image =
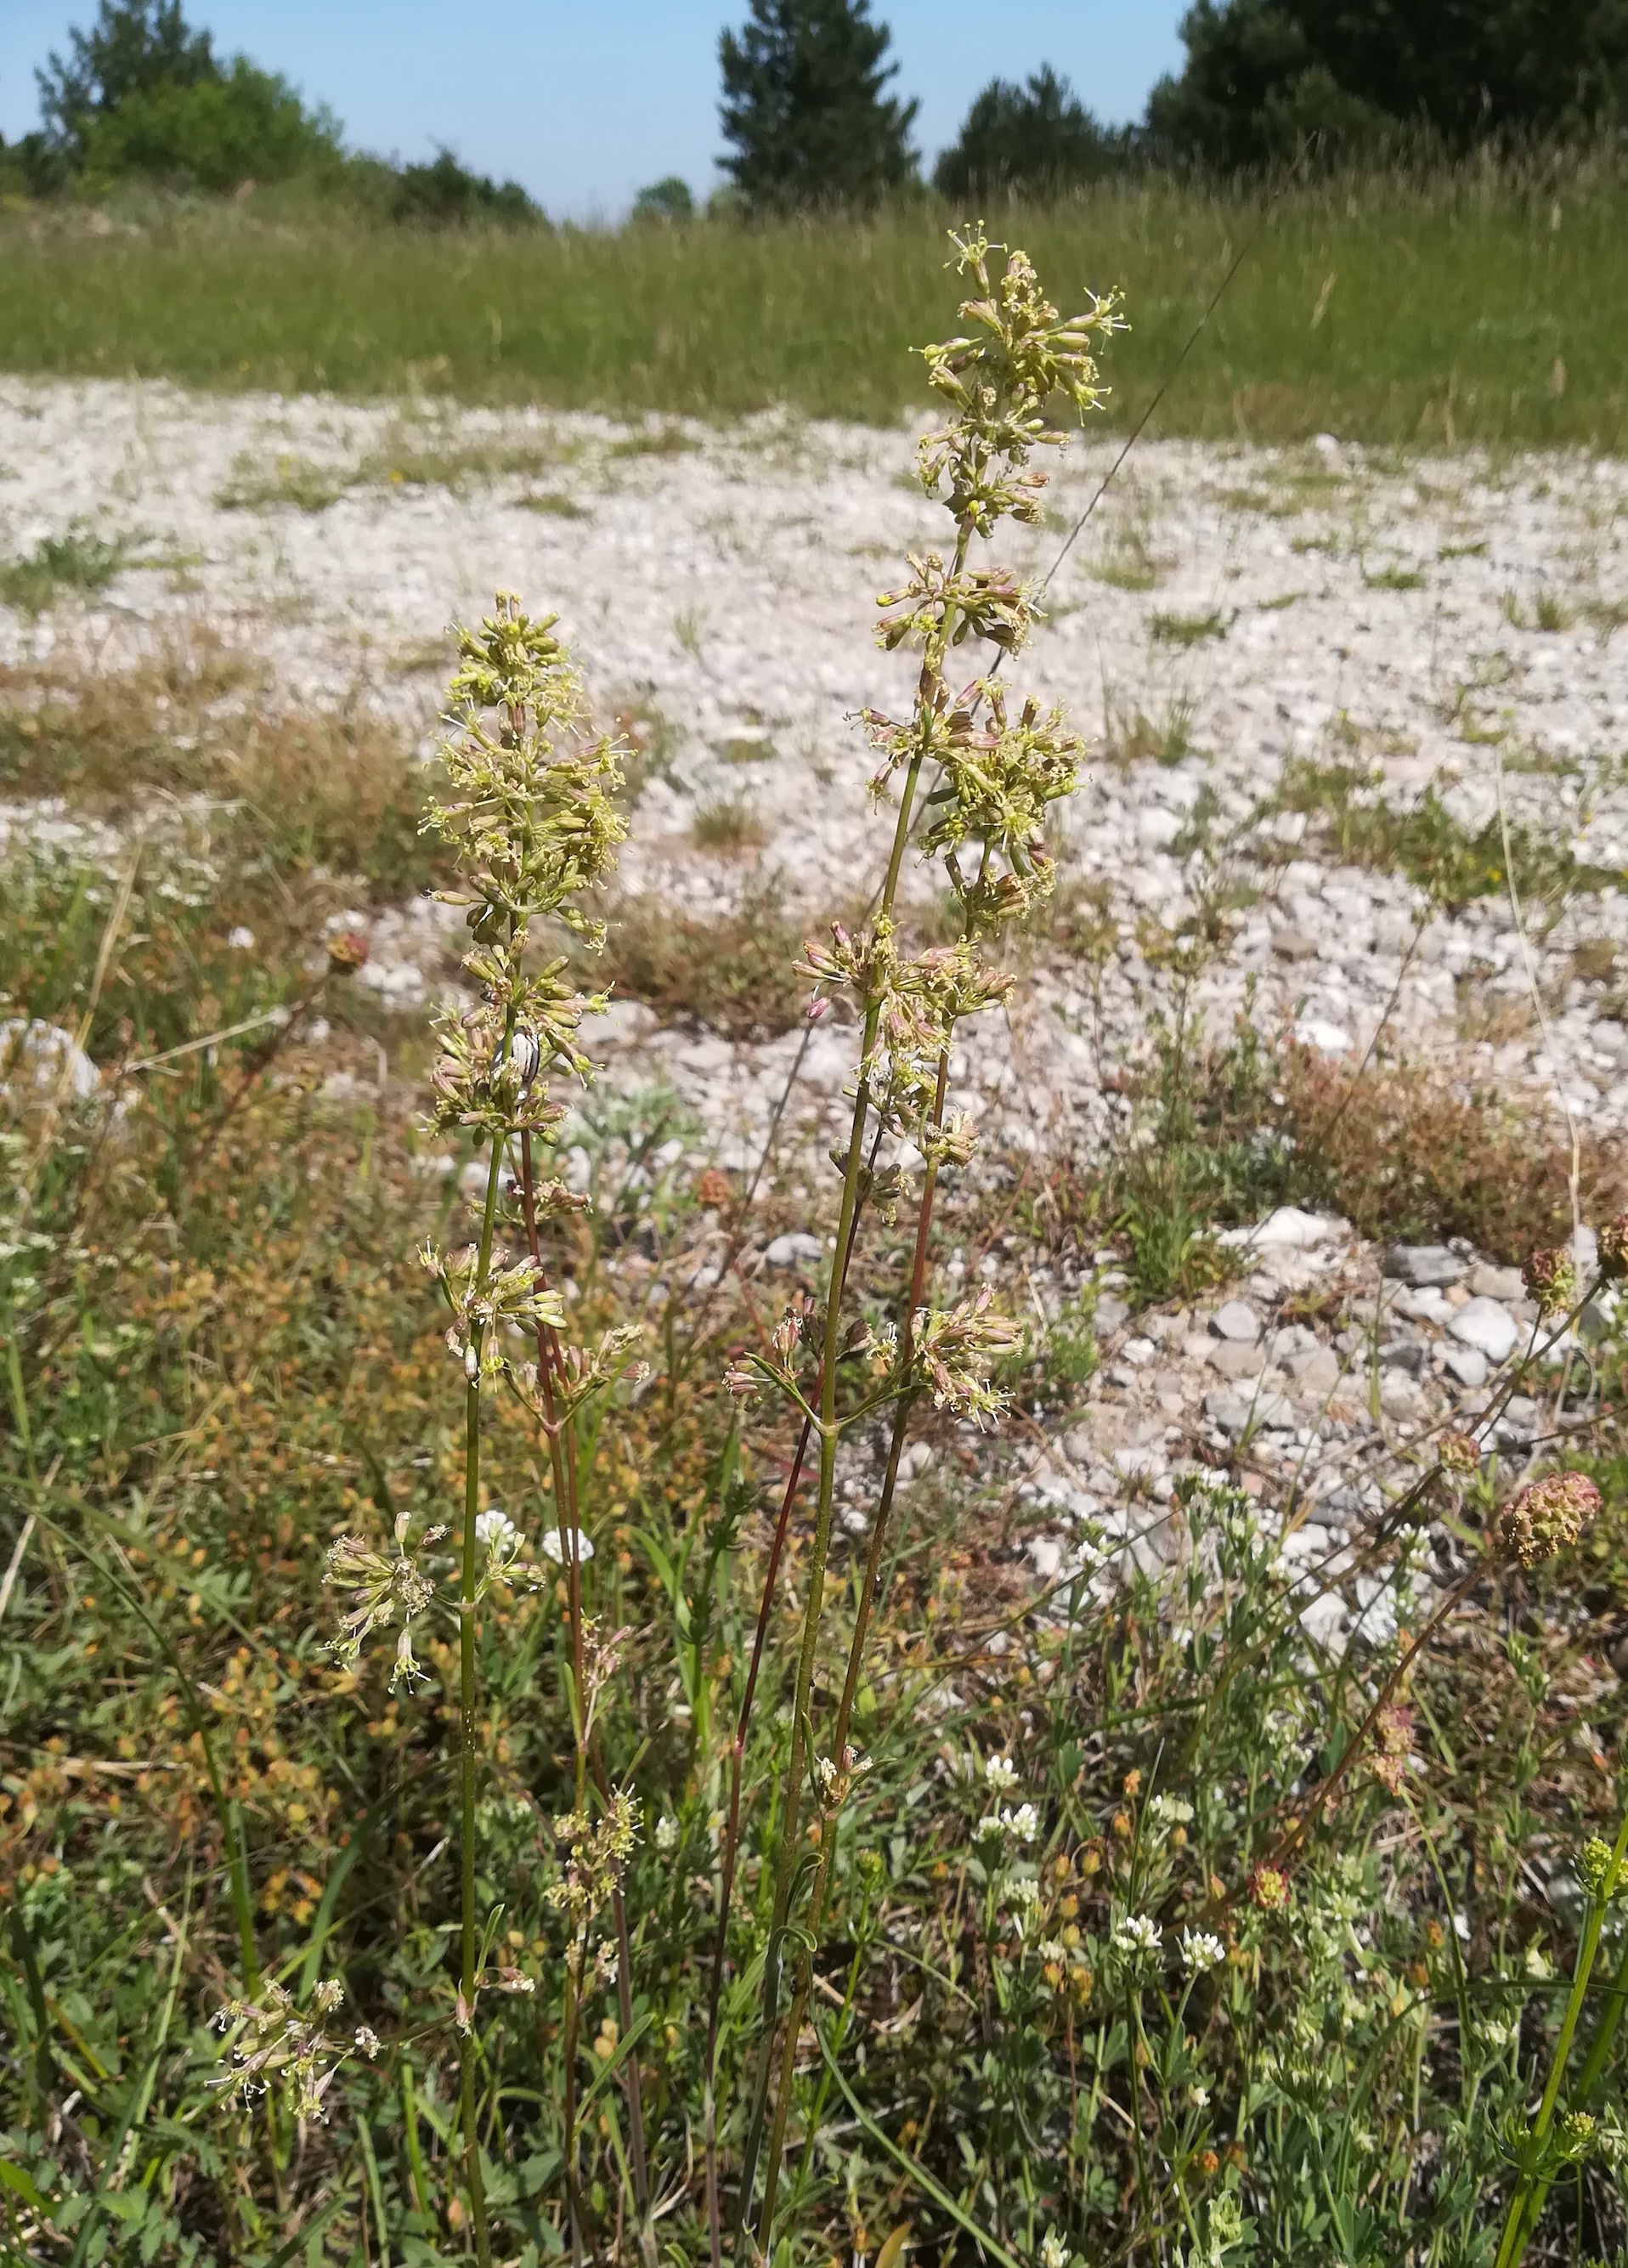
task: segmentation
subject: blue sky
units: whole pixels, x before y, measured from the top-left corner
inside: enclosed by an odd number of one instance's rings
[[[641,184],[676,173],[703,193],[717,183],[718,31],[747,15],[745,0],[513,0],[506,8],[450,7],[446,0],[188,0],[188,16],[214,32],[218,52],[242,50],[336,111],[353,146],[416,159],[444,140],[480,171],[517,178],[556,216],[616,217]],[[917,142],[930,158],[952,136],[970,99],[992,75],[1018,78],[1050,61],[1102,119],[1117,122],[1138,114],[1153,81],[1181,59],[1176,27],[1185,0],[1011,0],[991,11],[986,0],[873,0],[873,13],[891,25],[900,70],[897,89],[920,98]],[[0,133],[11,139],[37,123],[33,67],[64,41],[69,25],[93,20],[97,0],[0,0]]]

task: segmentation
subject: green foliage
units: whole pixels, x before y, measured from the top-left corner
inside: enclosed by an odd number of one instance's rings
[[[129,547],[121,541],[108,541],[77,522],[61,536],[44,538],[25,556],[0,565],[0,602],[34,617],[49,608],[64,591],[90,595],[106,587],[127,564]]]
[[[443,147],[431,164],[405,166],[395,174],[389,195],[390,217],[400,222],[438,227],[468,226],[482,224],[530,225],[541,219],[539,210],[519,184],[511,180],[501,184],[467,170],[449,150]]]
[[[36,74],[47,140],[77,164],[83,164],[88,137],[95,126],[129,100],[217,83],[222,76],[208,30],[195,31],[186,21],[181,0],[101,0],[97,24],[88,33],[70,28],[69,59],[52,52],[46,67]]]
[[[935,189],[952,202],[1016,195],[1050,196],[1104,177],[1126,160],[1126,137],[1106,131],[1080,103],[1069,85],[1047,65],[1031,76],[1025,87],[996,77],[974,100],[954,141],[939,158],[932,174]]]
[[[1146,132],[1156,152],[1227,172],[1293,159],[1308,137],[1318,137],[1323,155],[1347,160],[1388,149],[1464,150],[1492,137],[1522,143],[1612,124],[1628,94],[1628,6],[1613,0],[1499,0],[1485,6],[1440,0],[1357,6],[1337,0],[1195,0],[1181,25],[1188,58],[1180,77],[1161,81],[1150,97]]]
[[[1568,846],[1536,836],[1518,822],[1509,826],[1507,858],[1502,823],[1496,813],[1471,831],[1453,814],[1433,781],[1413,803],[1399,810],[1382,795],[1382,775],[1357,763],[1292,757],[1285,764],[1276,801],[1278,808],[1307,814],[1325,847],[1348,864],[1388,873],[1401,872],[1445,909],[1456,909],[1480,897],[1506,893],[1511,870],[1519,895],[1529,906],[1561,902],[1571,892],[1621,885],[1620,874],[1579,861]]]
[[[631,214],[635,220],[674,224],[690,221],[696,215],[695,199],[688,183],[681,176],[669,175],[640,189],[635,198]]]
[[[913,179],[916,161],[907,139],[917,107],[884,93],[898,66],[886,63],[891,33],[870,18],[868,0],[751,0],[751,18],[739,34],[726,28],[718,41],[724,97],[720,108],[723,134],[732,151],[720,162],[750,209],[780,210],[873,202]]]
[[[287,81],[261,70],[239,55],[226,69],[189,82],[170,81],[134,90],[88,121],[81,141],[82,162],[87,182],[109,181],[135,177],[222,194],[247,180],[276,181],[331,164],[340,156],[338,123],[326,112],[309,113]]]

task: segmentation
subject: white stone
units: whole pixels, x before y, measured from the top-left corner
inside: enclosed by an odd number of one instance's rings
[[[1251,1344],[1259,1337],[1261,1328],[1260,1318],[1247,1303],[1240,1300],[1233,1300],[1225,1303],[1212,1318],[1210,1328],[1216,1336],[1223,1339]]]
[[[764,1257],[767,1265],[777,1268],[817,1265],[825,1257],[825,1247],[821,1239],[806,1232],[791,1232],[774,1238],[765,1249]]]
[[[1484,1296],[1477,1296],[1454,1313],[1447,1329],[1460,1343],[1482,1353],[1493,1364],[1501,1363],[1510,1355],[1521,1336],[1520,1329],[1509,1310],[1499,1302]]]
[[[1442,1358],[1445,1369],[1465,1388],[1474,1390],[1484,1385],[1488,1373],[1488,1365],[1485,1356],[1477,1349],[1467,1347],[1446,1349]]]
[[[1049,1536],[1035,1536],[1028,1539],[1026,1548],[1034,1572],[1042,1582],[1050,1582],[1056,1580],[1061,1572],[1064,1562],[1064,1547],[1057,1540]]]
[[[46,1095],[59,1094],[62,1100],[85,1100],[100,1087],[100,1072],[70,1033],[53,1023],[20,1019],[0,1020],[0,1086],[29,1084]]]
[[[1294,1027],[1294,1036],[1300,1043],[1328,1057],[1350,1053],[1352,1043],[1349,1032],[1326,1020],[1314,1017],[1298,1020]]]
[[[1337,1218],[1310,1213],[1296,1207],[1285,1205],[1278,1208],[1255,1226],[1223,1231],[1217,1241],[1231,1248],[1283,1247],[1304,1252],[1350,1235],[1349,1224]]]

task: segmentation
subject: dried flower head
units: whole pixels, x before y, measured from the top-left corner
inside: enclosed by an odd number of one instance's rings
[[[1535,1567],[1575,1543],[1599,1513],[1602,1500],[1598,1488],[1587,1476],[1575,1471],[1551,1474],[1525,1485],[1501,1513],[1497,1534],[1503,1550],[1526,1568]]]
[[[1617,1282],[1628,1276],[1628,1211],[1617,1213],[1602,1226],[1598,1233],[1597,1242],[1599,1272],[1609,1282]]]
[[[1481,1447],[1470,1434],[1449,1430],[1441,1436],[1438,1448],[1439,1462],[1442,1470],[1455,1478],[1472,1478],[1479,1473],[1482,1455]]]
[[[1574,1256],[1569,1246],[1534,1248],[1523,1264],[1522,1276],[1527,1290],[1545,1315],[1563,1312],[1573,1305],[1578,1293]]]

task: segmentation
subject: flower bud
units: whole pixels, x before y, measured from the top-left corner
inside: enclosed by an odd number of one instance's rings
[[[1597,1486],[1581,1472],[1552,1473],[1526,1485],[1501,1513],[1497,1534],[1504,1551],[1525,1567],[1536,1566],[1577,1542],[1601,1508],[1602,1498]]]

